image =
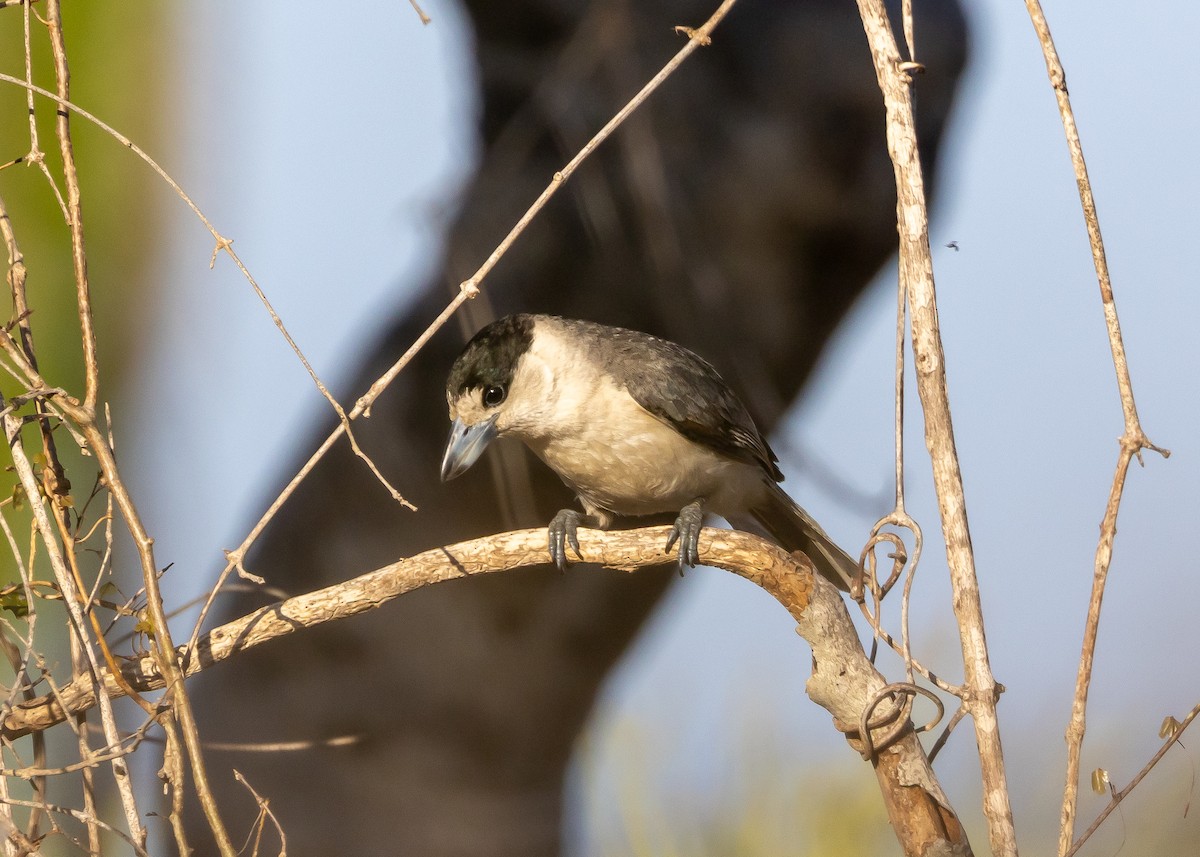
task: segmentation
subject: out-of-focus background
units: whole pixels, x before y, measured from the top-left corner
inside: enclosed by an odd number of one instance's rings
[[[1007,687],[1000,710],[1019,832],[1025,847],[1045,851],[1056,835],[1066,726],[1100,521],[1117,456],[1121,414],[1090,255],[1055,102],[1031,25],[1021,5],[985,0],[970,5],[971,58],[945,149],[931,231],[952,402],[996,678]],[[438,263],[440,234],[473,161],[470,39],[457,6],[427,1],[428,27],[402,2],[314,6],[216,1],[176,8],[170,50],[135,77],[139,97],[110,108],[104,118],[133,136],[141,115],[170,115],[155,154],[237,249],[323,378],[343,378],[413,286]],[[1163,716],[1181,716],[1200,699],[1200,670],[1192,637],[1200,590],[1192,541],[1200,500],[1200,346],[1193,330],[1200,300],[1189,252],[1200,193],[1190,42],[1200,10],[1179,0],[1138,6],[1102,0],[1047,7],[1088,157],[1143,424],[1152,441],[1173,450],[1169,462],[1149,453],[1128,481],[1106,602],[1082,768],[1104,767],[1123,785],[1155,750]],[[855,812],[877,812],[872,783],[849,775],[855,761],[803,693],[809,657],[784,611],[753,585],[703,569],[677,585],[609,684],[577,757],[569,840],[580,855],[685,851],[698,824],[728,823],[729,836],[795,842],[788,807],[805,800]],[[176,604],[196,594],[243,534],[323,402],[237,271],[223,258],[209,271],[210,237],[180,203],[149,181],[152,214],[168,223],[161,246],[140,246],[137,228],[120,239],[151,285],[131,307],[145,322],[119,352],[128,372],[118,409],[118,436],[161,561],[175,563],[166,584]],[[857,547],[890,500],[893,446],[894,269],[888,267],[848,318],[809,390],[775,438],[789,489],[844,545]],[[1196,853],[1195,751],[1177,746],[1096,838],[1090,852]],[[911,620],[918,656],[953,681],[962,671],[915,391],[907,418],[908,505],[928,540]],[[982,851],[974,741],[965,723],[937,762],[944,784]],[[837,831],[806,830],[812,848],[856,847]],[[1079,807],[1085,824],[1108,798],[1086,792]],[[105,59],[77,65],[76,77],[103,76]],[[128,3],[130,21],[149,13]]]

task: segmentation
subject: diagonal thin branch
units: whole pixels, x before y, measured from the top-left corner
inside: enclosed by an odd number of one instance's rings
[[[688,41],[640,91],[598,131],[562,169],[556,172],[547,186],[471,277],[461,283],[455,296],[406,352],[384,373],[379,377],[357,401],[348,420],[370,415],[370,408],[416,354],[465,302],[479,296],[481,283],[552,197],[589,155],[605,141],[697,48],[710,43],[712,31],[733,6],[736,0],[724,0],[714,12],[698,29],[680,28],[688,37]],[[347,429],[344,421],[333,430],[269,506],[237,548],[227,552],[227,562],[201,611],[191,638],[193,646],[215,597],[234,570],[244,574],[242,564],[248,552],[269,523],[311,471]]]
[[[1114,793],[1110,801],[1084,833],[1068,848],[1062,857],[1071,857],[1080,849],[1111,813],[1143,779],[1175,743],[1179,742],[1185,729],[1200,715],[1200,704],[1197,704],[1175,727],[1172,733],[1154,755],[1122,790]]]
[[[294,339],[263,289],[233,248],[233,241],[220,233],[191,197],[148,153],[127,137],[95,115],[66,98],[22,79],[0,72],[0,81],[23,87],[31,98],[34,93],[59,105],[61,117],[73,112],[91,123],[129,149],[166,183],[201,222],[214,239],[215,243],[210,265],[214,264],[218,253],[224,251],[229,257],[249,284],[287,344],[300,362],[318,390],[334,410],[342,424],[339,436],[347,434],[353,451],[368,467],[393,498],[402,505],[411,506],[387,480],[366,453],[361,449],[348,425],[349,419],[344,410],[318,375],[300,346]],[[35,136],[32,156],[37,158]],[[68,222],[73,220],[63,203]],[[51,178],[51,184],[57,195],[58,191]],[[45,171],[44,163],[38,162]]]
[[[82,431],[119,509],[134,542],[140,562],[149,615],[153,625],[154,650],[153,657],[166,679],[173,711],[181,729],[196,792],[223,857],[234,857],[236,852],[220,817],[209,785],[201,740],[196,719],[183,683],[184,674],[171,635],[158,580],[158,570],[153,547],[154,541],[146,529],[131,495],[120,476],[112,449],[94,419],[85,419],[73,405],[68,411]]]
[[[1149,449],[1169,458],[1170,452],[1152,444],[1142,429],[1138,415],[1095,202],[1062,66],[1039,0],[1026,0],[1026,6],[1043,51],[1049,79],[1055,94],[1074,171],[1095,268],[1124,419],[1124,433],[1120,440],[1120,450],[1101,526],[1101,534],[1095,551],[1092,586],[1070,719],[1066,730],[1067,758],[1063,798],[1060,816],[1059,854],[1065,856],[1072,848],[1078,797],[1081,748],[1086,728],[1086,712],[1102,603],[1116,532],[1117,519],[1129,466],[1135,456],[1141,461],[1141,450]]]

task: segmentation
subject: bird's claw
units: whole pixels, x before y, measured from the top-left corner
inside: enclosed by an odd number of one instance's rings
[[[561,572],[565,573],[567,566],[566,548],[568,544],[581,561],[582,557],[577,535],[577,530],[580,524],[584,520],[584,516],[572,509],[563,509],[558,512],[549,524],[548,532],[549,540],[549,552],[553,563]]]
[[[679,542],[678,566],[680,577],[684,575],[685,567],[695,567],[699,562],[699,535],[703,525],[702,502],[694,501],[681,509],[669,535],[664,550],[668,554],[677,541]]]

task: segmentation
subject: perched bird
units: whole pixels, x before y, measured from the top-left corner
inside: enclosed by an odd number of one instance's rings
[[[753,521],[787,549],[804,551],[820,572],[844,590],[857,573],[857,564],[776,484],[783,479],[776,457],[735,394],[709,363],[680,345],[643,333],[589,322],[542,315],[519,314],[505,317],[479,330],[456,359],[448,375],[447,394],[452,428],[440,471],[445,482],[468,470],[495,436],[517,436],[574,490],[587,514],[562,509],[549,525],[549,551],[556,566],[565,570],[567,544],[579,555],[577,527],[609,528],[614,517],[673,512],[679,513],[666,545],[667,553],[679,541],[679,569],[698,563],[698,539],[705,512],[720,515],[736,527],[754,530]]]

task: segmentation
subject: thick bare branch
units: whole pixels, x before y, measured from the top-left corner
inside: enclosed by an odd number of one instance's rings
[[[192,655],[182,646],[177,653],[189,676],[243,651],[297,631],[378,608],[400,595],[423,586],[473,574],[503,571],[547,562],[545,529],[512,532],[430,550],[335,585],[271,604],[201,635]],[[588,560],[627,570],[662,564],[666,527],[608,533],[581,530],[581,545]],[[95,696],[85,682],[77,681],[64,686],[57,695],[62,704],[48,695],[17,706],[0,723],[0,736],[10,740],[50,726],[95,704]],[[765,543],[746,534],[732,533],[715,544],[710,540],[701,544],[720,556],[701,553],[706,562],[747,569],[746,575],[781,574],[776,566],[750,567],[741,552],[753,552],[756,545]],[[146,693],[166,686],[156,656],[148,655],[122,664],[123,677],[133,689]],[[104,688],[111,697],[125,694],[114,677],[104,674]],[[807,602],[799,595],[788,597],[784,605],[794,604],[799,612]],[[706,529],[706,535],[722,532]],[[742,539],[754,539],[748,547]]]
[[[213,590],[214,597],[234,571],[247,576],[243,563],[249,551],[278,512],[342,435],[347,432],[350,422],[364,415],[369,417],[372,404],[386,390],[426,343],[465,303],[479,295],[481,283],[550,200],[585,160],[625,122],[697,48],[710,43],[712,32],[733,6],[736,0],[722,0],[719,6],[699,28],[680,28],[688,37],[688,42],[552,177],[550,182],[473,274],[460,284],[456,295],[428,326],[424,332],[389,369],[376,379],[356,402],[354,408],[325,439],[272,502],[236,548],[226,553],[227,561]],[[199,629],[211,606],[211,600],[202,607],[200,619],[189,642],[194,644],[198,637]]]
[[[546,563],[546,530],[529,528],[430,550],[335,585],[266,606],[203,635],[192,656],[182,646],[177,652],[188,676],[266,642],[306,628],[376,609],[402,594],[427,585],[477,574],[504,571]],[[764,588],[789,611],[812,648],[815,669],[807,685],[810,696],[832,714],[836,725],[860,752],[859,719],[887,682],[867,659],[840,593],[812,571],[811,564],[801,555],[790,556],[776,545],[746,532],[704,529],[699,545],[702,562],[732,571]],[[970,853],[966,838],[919,745],[903,704],[878,705],[883,715],[871,726],[874,750],[869,754],[895,828],[907,854]],[[626,572],[670,562],[663,549],[669,527],[654,527],[638,530],[607,532],[580,530],[580,543],[585,560]],[[10,711],[0,724],[0,735],[10,740],[50,726],[95,704],[94,690],[86,682],[72,682],[55,696],[35,699]],[[125,681],[141,692],[165,687],[158,657],[146,656],[121,667]],[[112,675],[104,675],[105,692],[116,697],[124,692]]]

